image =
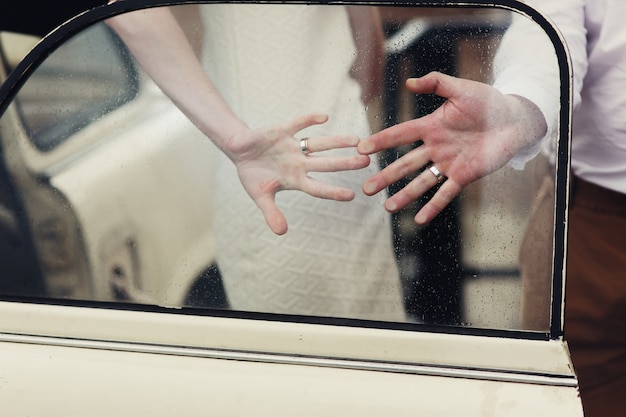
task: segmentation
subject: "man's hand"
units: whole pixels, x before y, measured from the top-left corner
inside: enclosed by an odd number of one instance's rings
[[[420,225],[428,223],[458,195],[466,185],[487,175],[503,166],[522,148],[538,141],[546,133],[545,120],[535,105],[520,97],[501,94],[498,90],[484,83],[457,78],[434,72],[423,77],[407,80],[406,85],[411,92],[418,94],[435,94],[448,100],[440,107],[429,115],[390,127],[360,142],[356,149],[362,154],[369,155],[385,149],[422,141],[422,145],[409,152],[366,181],[363,186],[364,194],[373,195],[395,182],[432,164],[442,173],[444,182],[434,195],[415,216],[415,222]],[[438,184],[439,180],[430,169],[426,169],[406,186],[386,201],[385,207],[390,213],[401,210]]]

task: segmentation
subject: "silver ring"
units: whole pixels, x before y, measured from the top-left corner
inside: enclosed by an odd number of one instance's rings
[[[302,152],[306,155],[310,154],[312,152],[308,147],[308,137],[300,139],[300,147]]]
[[[436,165],[431,165],[428,169],[435,177],[438,183],[442,181],[443,177],[443,175],[439,169],[434,166]]]

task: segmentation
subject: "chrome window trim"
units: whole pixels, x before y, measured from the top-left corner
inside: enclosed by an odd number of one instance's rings
[[[100,308],[57,306],[22,303],[0,302],[0,341],[17,338],[41,337],[56,344],[92,343],[96,346],[123,346],[131,352],[158,347],[171,351],[211,352],[259,355],[273,362],[294,357],[310,360],[347,361],[352,364],[370,363],[379,366],[390,364],[390,370],[400,365],[413,370],[431,371],[450,370],[454,374],[462,370],[489,372],[508,377],[514,375],[533,376],[555,378],[555,382],[575,377],[564,340],[536,340],[495,336],[461,335],[457,334],[304,323],[175,314],[171,313],[115,310]]]
[[[0,333],[0,342],[18,343],[73,348],[80,348],[149,354],[170,355],[187,357],[270,363],[275,364],[338,368],[340,369],[399,373],[426,376],[448,377],[514,383],[520,383],[567,387],[577,387],[577,379],[572,376],[564,376],[546,375],[538,373],[524,373],[508,371],[499,371],[488,369],[475,369],[464,367],[436,366],[429,365],[349,359],[327,358],[320,357],[227,350],[161,345],[79,339],[69,339],[45,336],[35,336]]]

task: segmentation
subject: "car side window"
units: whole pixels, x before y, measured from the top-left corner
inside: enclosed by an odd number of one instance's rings
[[[160,91],[111,27],[101,21],[54,49],[30,75],[14,98],[15,110],[0,116],[0,141],[14,155],[2,154],[13,191],[23,204],[20,230],[29,231],[43,284],[36,298],[106,304],[110,307],[173,308],[193,314],[263,315],[276,320],[307,320],[333,323],[364,319],[382,327],[392,325],[549,332],[554,299],[553,278],[561,272],[555,266],[555,204],[559,131],[544,139],[542,151],[521,166],[508,165],[467,187],[433,223],[418,227],[412,219],[436,189],[397,213],[386,212],[385,199],[416,178],[410,175],[373,197],[365,196],[361,188],[366,179],[421,145],[420,138],[372,156],[369,167],[340,173],[313,172],[310,176],[355,191],[354,201],[328,201],[290,190],[277,193],[276,202],[290,225],[285,236],[274,235],[244,187],[232,162]],[[405,80],[435,71],[492,85],[500,61],[508,58],[502,42],[516,19],[529,19],[500,8],[392,7],[360,7],[357,15],[342,5],[228,4],[170,6],[198,54],[204,70],[233,111],[252,129],[285,124],[307,112],[327,113],[330,120],[292,133],[299,146],[314,145],[318,139],[340,134],[364,137],[394,125],[433,113],[445,100],[432,94],[413,94],[404,87]],[[16,143],[22,139],[47,159],[33,166]],[[533,216],[543,219],[537,230],[527,229]],[[544,63],[559,73],[555,53]],[[354,149],[343,149],[334,155],[354,155]],[[280,30],[268,22],[285,21]],[[553,53],[549,38],[540,38]],[[523,277],[529,274],[536,279],[529,284]]]
[[[77,132],[116,108],[131,100],[137,92],[137,83],[135,69],[124,45],[114,33],[103,24],[99,24],[81,33],[65,43],[42,63],[17,96],[15,102],[19,106],[25,129],[34,146],[42,152],[50,151]]]

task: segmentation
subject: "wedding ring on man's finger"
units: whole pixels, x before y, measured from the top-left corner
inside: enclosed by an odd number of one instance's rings
[[[305,138],[300,139],[300,147],[302,152],[306,155],[310,154],[312,152],[309,148],[308,146],[308,142],[309,138],[307,137]]]
[[[440,183],[443,179],[443,175],[439,169],[433,164],[428,168],[430,172],[434,175],[437,181],[437,183]]]

